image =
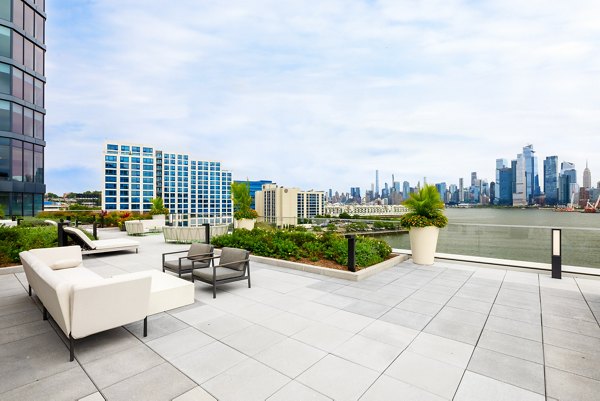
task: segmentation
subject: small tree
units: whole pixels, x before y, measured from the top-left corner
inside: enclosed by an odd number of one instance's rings
[[[247,219],[254,219],[258,216],[256,211],[251,208],[252,200],[250,193],[249,183],[235,183],[235,182],[231,184],[231,198],[233,202],[234,208],[234,217],[236,220]]]
[[[169,214],[169,210],[168,209],[164,207],[164,203],[162,198],[161,197],[158,197],[151,199],[152,206],[150,210],[150,214],[153,215],[167,215]]]

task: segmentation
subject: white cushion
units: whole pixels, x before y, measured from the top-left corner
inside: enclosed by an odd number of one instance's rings
[[[85,233],[84,233],[80,230],[76,228],[70,227],[64,227],[64,231],[78,236],[86,245],[90,249],[96,249],[96,246],[93,241],[90,240]]]
[[[139,246],[139,242],[127,239],[120,238],[116,239],[112,239],[100,240],[93,241],[96,250],[102,250],[114,248],[131,247],[135,247]]]
[[[63,262],[64,261],[72,261],[72,265],[68,267],[72,268],[82,266],[82,255],[80,246],[76,245],[74,246],[33,249],[29,251],[38,259],[53,269],[67,268]],[[57,267],[52,267],[59,262]]]
[[[81,264],[81,260],[75,259],[62,259],[52,262],[49,267],[55,270],[70,268],[77,267]]]

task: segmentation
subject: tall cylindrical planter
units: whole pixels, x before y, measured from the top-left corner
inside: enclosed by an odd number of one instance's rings
[[[252,230],[254,227],[256,219],[241,219],[237,220],[234,220],[234,228]]]
[[[434,256],[436,249],[439,232],[439,227],[430,226],[428,227],[416,228],[412,227],[409,232],[413,263],[421,265],[432,265],[434,262]]]

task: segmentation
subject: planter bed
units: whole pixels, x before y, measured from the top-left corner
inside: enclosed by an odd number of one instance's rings
[[[350,271],[324,267],[303,263],[296,262],[259,256],[251,255],[251,260],[262,263],[274,266],[308,272],[351,281],[359,281],[372,276],[380,272],[388,269],[410,258],[406,255],[396,255],[382,262],[362,269],[356,272],[350,272]]]

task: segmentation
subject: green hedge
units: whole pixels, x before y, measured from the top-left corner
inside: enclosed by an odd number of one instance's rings
[[[247,249],[256,255],[288,260],[307,258],[313,261],[321,259],[331,260],[341,265],[347,265],[348,259],[347,239],[337,233],[327,232],[319,235],[314,233],[301,231],[281,230],[267,230],[256,228],[251,231],[240,229],[235,230],[233,234],[228,234],[213,238],[212,243],[218,247],[230,247]],[[358,236],[356,242],[356,265],[358,269],[382,262],[388,257],[391,252],[390,246],[382,240]]]
[[[56,247],[58,244],[58,236],[56,227],[52,226],[47,226],[43,227],[0,227],[0,265],[6,265],[20,262],[19,252],[35,248],[41,248]]]

